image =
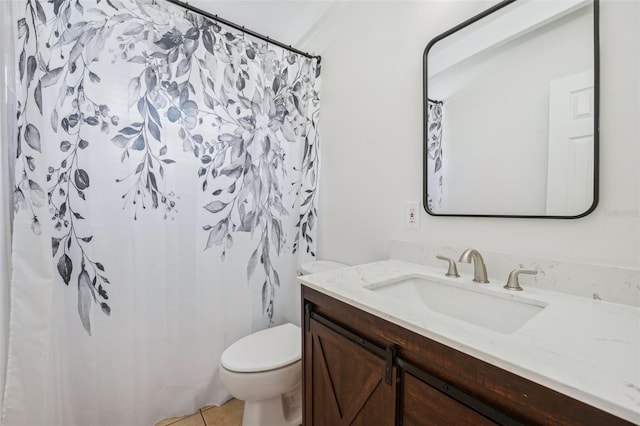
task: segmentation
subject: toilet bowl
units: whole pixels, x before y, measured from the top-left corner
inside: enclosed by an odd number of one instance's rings
[[[221,381],[232,396],[245,402],[242,426],[299,426],[302,422],[302,406],[301,383],[302,373],[301,358],[302,344],[300,327],[288,323],[279,326],[259,331],[244,337],[234,343],[223,352],[220,361],[220,373]],[[300,267],[300,274],[306,274],[320,272],[345,267],[346,265],[335,262],[318,261],[306,263]]]
[[[302,424],[301,395],[301,331],[299,327],[290,323],[257,332],[240,339],[225,350],[221,357],[220,368],[221,380],[231,395],[237,399],[245,401],[243,420],[243,426],[296,426]]]

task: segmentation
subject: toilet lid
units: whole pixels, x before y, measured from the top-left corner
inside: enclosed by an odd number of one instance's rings
[[[301,359],[301,330],[298,326],[289,323],[283,325],[263,330],[244,337],[234,343],[225,350],[221,357],[221,365],[228,370],[236,372],[257,372],[273,370],[289,365]]]

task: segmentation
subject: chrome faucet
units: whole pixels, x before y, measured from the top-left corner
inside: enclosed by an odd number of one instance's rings
[[[489,283],[486,267],[483,259],[481,255],[477,250],[473,249],[466,249],[462,254],[458,262],[467,263],[471,263],[473,260],[474,268],[474,277],[473,281],[479,283]]]

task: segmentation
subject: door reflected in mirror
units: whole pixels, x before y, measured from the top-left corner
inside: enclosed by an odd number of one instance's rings
[[[581,217],[591,212],[597,204],[598,162],[598,0],[573,0],[551,1],[518,0],[504,2],[432,40],[425,51],[425,206],[431,215],[542,217]]]

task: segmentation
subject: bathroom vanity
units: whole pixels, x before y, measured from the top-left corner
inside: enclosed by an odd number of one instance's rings
[[[470,277],[446,278],[440,269],[390,260],[301,277],[303,312],[303,389],[305,425],[328,425],[521,424],[578,424],[616,425],[640,423],[640,309],[526,287],[518,295],[501,288],[504,283],[474,284]],[[437,305],[428,306],[430,300],[439,300]]]

